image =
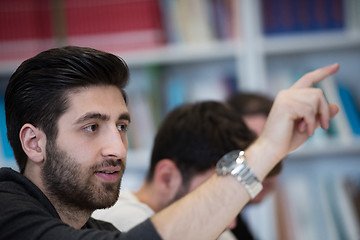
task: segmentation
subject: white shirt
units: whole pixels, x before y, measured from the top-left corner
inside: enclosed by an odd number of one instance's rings
[[[132,192],[128,190],[121,190],[118,201],[111,208],[96,210],[92,215],[93,218],[109,222],[111,223],[122,232],[128,231],[128,230],[142,222],[153,215],[154,215],[154,211],[149,207],[145,204],[140,202]]]

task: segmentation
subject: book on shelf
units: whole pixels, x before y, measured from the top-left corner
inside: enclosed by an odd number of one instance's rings
[[[298,175],[287,179],[281,186],[283,188],[284,198],[287,204],[288,208],[283,210],[287,212],[287,218],[289,222],[289,226],[292,230],[287,234],[292,233],[291,239],[297,239],[301,240],[303,239],[314,240],[318,239],[318,233],[316,228],[315,215],[318,212],[314,208],[313,200],[314,196],[312,196],[309,183],[307,177]]]
[[[232,0],[213,0],[212,2],[213,6],[209,13],[213,14],[211,19],[213,20],[212,24],[214,31],[214,33],[217,39],[230,39],[234,38],[235,34],[235,17],[234,12],[237,6],[234,5],[234,1]]]
[[[128,132],[129,144],[129,148],[136,149],[147,149],[151,147],[157,126],[158,122],[159,112],[162,110],[158,99],[161,95],[161,90],[159,86],[161,79],[157,79],[155,72],[158,71],[150,67],[132,72],[131,79],[126,89],[128,97],[128,108],[131,116],[131,123]]]
[[[151,146],[155,132],[154,133],[155,125],[152,112],[148,102],[143,92],[139,91],[138,93],[133,93],[128,105],[129,111],[132,117],[131,123],[128,132],[129,144],[129,148],[133,148],[137,149],[142,148],[148,148]]]
[[[334,233],[335,239],[356,239],[360,236],[359,225],[359,221],[358,216],[356,212],[356,207],[353,202],[351,198],[352,197],[346,188],[346,180],[349,178],[345,176],[327,176],[322,179],[322,187],[325,193],[322,197],[324,198],[323,203],[327,206],[328,220],[332,221],[332,228]]]
[[[278,239],[327,239],[332,240],[357,239],[360,235],[359,201],[360,197],[360,179],[358,174],[344,174],[324,173],[315,175],[311,174],[299,172],[288,176],[279,183],[279,188],[275,193],[274,207],[276,210],[275,218],[277,222],[278,230]]]
[[[186,80],[180,76],[174,76],[174,77],[164,83],[164,97],[167,101],[164,101],[165,107],[165,112],[169,112],[172,109],[186,102],[187,100],[187,88],[185,82]]]
[[[0,61],[14,61],[31,57],[39,52],[55,46],[55,42],[53,38],[51,8],[50,1],[26,0],[18,0],[16,1],[0,1],[0,7],[1,11],[0,18]]]
[[[358,34],[360,30],[360,13],[359,15],[360,9],[360,1],[356,0],[345,0],[344,5],[345,3],[345,16],[346,16],[345,20],[346,22],[346,26],[350,33],[354,33]]]
[[[0,7],[1,11],[0,20],[0,60],[17,60],[31,57],[39,52],[51,48],[64,45],[74,45],[91,47],[97,49],[115,53],[117,52],[157,47],[165,44],[165,36],[159,4],[157,0],[118,1],[108,0],[80,0],[76,1],[68,0],[59,1],[33,0],[19,0],[15,1],[0,1]]]
[[[166,42],[169,43],[180,43],[184,42],[183,36],[181,32],[180,33],[179,18],[177,11],[177,1],[175,0],[160,0],[159,2],[160,6],[163,25],[165,30],[165,34]]]
[[[208,5],[207,1],[203,0],[199,0],[195,1],[191,0],[177,0],[177,13],[179,29],[182,34],[185,43],[200,43],[211,42],[214,38],[211,24],[210,23],[210,18],[208,10]]]
[[[264,32],[266,35],[270,35],[294,33],[299,33],[319,31],[340,30],[344,30],[345,23],[343,10],[344,6],[344,0],[314,0],[316,1],[308,0],[262,0],[261,2],[262,7]]]
[[[65,0],[66,28],[68,44],[87,46],[106,51],[114,52],[141,49],[160,46],[165,43],[164,34],[164,30],[161,18],[160,6],[157,0],[118,1],[106,0],[96,0],[91,1],[83,0],[77,1]]]
[[[340,141],[347,142],[352,141],[354,134],[351,127],[348,117],[345,111],[345,104],[340,96],[339,91],[339,87],[336,78],[333,76],[331,76],[326,79],[318,84],[319,87],[323,89],[325,96],[329,103],[336,103],[339,107],[339,111],[335,117],[331,121],[330,130],[329,130],[331,135],[337,137]],[[351,106],[346,105],[347,108]]]
[[[239,25],[235,16],[238,12],[237,8],[239,7],[236,0],[199,0],[195,1],[189,0],[160,0],[160,4],[161,8],[164,27],[166,30],[166,37],[169,44],[186,44],[203,43],[216,41],[233,39],[235,37],[236,29]]]
[[[167,77],[164,83],[164,93],[165,113],[177,106],[184,103],[208,100],[215,100],[222,101],[233,92],[237,90],[236,78],[230,73],[225,73],[215,68],[210,69],[206,69],[203,71],[192,71],[190,70],[185,73],[177,72],[170,72]]]
[[[355,135],[360,135],[360,113],[358,109],[358,107],[351,92],[350,88],[343,84],[338,84],[338,88],[340,99],[343,104],[344,110],[351,127],[352,131]]]

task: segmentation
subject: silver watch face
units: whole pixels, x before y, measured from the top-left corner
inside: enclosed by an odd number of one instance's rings
[[[218,162],[216,166],[216,167],[218,174],[224,175],[231,171],[235,166],[236,165],[236,161],[235,161],[238,157],[241,150],[234,150],[224,155]]]

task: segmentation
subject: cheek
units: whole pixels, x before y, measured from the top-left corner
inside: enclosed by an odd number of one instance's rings
[[[121,138],[123,143],[126,149],[128,149],[128,141],[127,132],[123,134],[122,133]]]
[[[70,139],[62,144],[61,149],[62,150],[67,153],[71,153],[71,158],[79,164],[84,165],[89,164],[90,157],[94,155],[96,150],[96,146],[93,146],[88,143],[85,143],[79,140],[77,140],[73,138],[74,139]]]

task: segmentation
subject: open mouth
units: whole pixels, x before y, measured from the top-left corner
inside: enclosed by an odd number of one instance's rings
[[[117,171],[98,171],[98,173],[112,174],[117,173],[119,172]]]
[[[118,180],[120,176],[119,171],[109,171],[106,170],[102,171],[97,171],[96,170],[95,175],[101,179],[106,182],[113,182],[118,181]]]

